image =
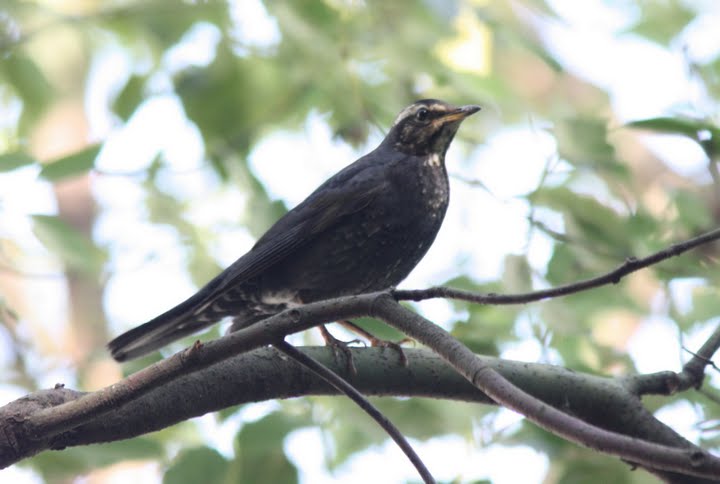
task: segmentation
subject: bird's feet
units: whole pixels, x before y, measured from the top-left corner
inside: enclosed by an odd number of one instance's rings
[[[397,352],[399,357],[400,363],[403,367],[408,367],[408,362],[407,357],[404,352],[401,345],[405,343],[413,342],[413,340],[407,337],[397,341],[384,340],[374,337],[369,339],[371,346],[375,347],[388,348],[393,350]]]
[[[348,329],[360,335],[368,341],[372,347],[389,348],[397,352],[398,353],[400,362],[403,367],[407,367],[408,363],[407,358],[401,346],[404,343],[413,342],[413,340],[407,337],[395,342],[378,338],[365,330],[351,321],[347,320],[339,321],[339,323]]]
[[[355,375],[357,374],[357,369],[354,363],[354,360],[349,345],[353,343],[363,342],[357,339],[346,342],[335,338],[327,329],[324,325],[320,325],[319,327],[322,336],[327,346],[329,346],[333,352],[335,359],[339,362],[341,352],[344,357],[346,364],[346,369],[350,374]]]

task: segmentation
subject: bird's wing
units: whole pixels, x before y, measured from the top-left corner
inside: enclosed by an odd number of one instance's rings
[[[350,184],[331,188],[326,186],[312,194],[309,198],[288,213],[274,225],[267,232],[255,245],[252,250],[236,261],[221,274],[221,282],[214,288],[212,299],[229,287],[243,282],[258,275],[282,260],[298,248],[321,236],[347,216],[367,208],[378,195],[387,189],[388,181],[384,179],[371,184],[367,183]]]

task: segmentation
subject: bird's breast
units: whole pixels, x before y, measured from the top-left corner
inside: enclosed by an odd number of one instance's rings
[[[437,154],[432,154],[415,163],[412,167],[406,168],[398,181],[398,194],[402,197],[408,199],[404,202],[414,208],[418,215],[433,218],[442,218],[448,205],[449,197],[449,188],[447,175],[442,157]]]

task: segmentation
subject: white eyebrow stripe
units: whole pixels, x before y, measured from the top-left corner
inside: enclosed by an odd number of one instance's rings
[[[435,102],[431,104],[414,104],[409,106],[405,108],[401,111],[393,122],[393,126],[397,125],[401,121],[416,114],[419,109],[423,108],[427,109],[431,111],[444,111],[448,109],[448,105],[440,102]]]
[[[413,104],[403,109],[398,115],[394,121],[392,125],[397,125],[401,120],[406,118],[415,114],[419,108],[426,106],[424,106]]]

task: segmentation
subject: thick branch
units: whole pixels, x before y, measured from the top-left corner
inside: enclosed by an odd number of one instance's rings
[[[28,435],[22,422],[40,411],[53,412],[62,404],[77,401],[88,394],[62,388],[37,392],[0,408],[0,419],[4,432],[0,432],[0,469],[44,450],[126,439],[164,428],[196,416],[244,403],[309,395],[325,395],[338,394],[328,384],[270,348],[262,348],[212,365],[202,370],[183,375],[151,389],[142,396],[117,407],[113,412],[94,418],[81,426],[53,437],[48,435],[35,439]],[[516,385],[550,405],[563,409],[596,425],[676,447],[690,447],[690,443],[653,417],[634,395],[613,379],[577,373],[555,366],[486,358],[487,363]],[[352,353],[358,369],[355,375],[346,374],[346,364],[337,362],[328,348],[310,348],[301,349],[337,373],[345,375],[357,389],[367,395],[426,397],[488,403],[492,402],[439,357],[427,350],[404,349],[409,361],[408,367],[399,366],[394,352],[376,348],[353,348]]]

